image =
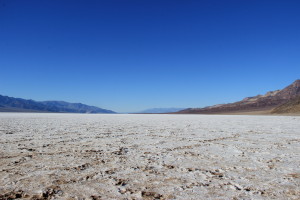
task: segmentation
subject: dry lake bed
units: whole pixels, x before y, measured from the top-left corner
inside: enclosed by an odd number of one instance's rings
[[[182,200],[197,199],[300,199],[300,116],[234,116],[200,115],[133,115],[64,114],[0,113],[0,199],[101,199],[105,200],[114,199],[178,199]]]

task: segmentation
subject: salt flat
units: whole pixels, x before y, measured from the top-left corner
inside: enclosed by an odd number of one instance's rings
[[[196,115],[105,115],[73,114],[44,114],[0,113],[0,199],[18,198],[29,199],[178,199],[186,200],[191,199],[300,199],[300,117],[276,116],[230,116]]]

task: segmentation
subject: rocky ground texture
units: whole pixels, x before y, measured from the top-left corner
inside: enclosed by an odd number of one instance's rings
[[[180,199],[184,200],[191,199],[300,199],[300,117],[278,116],[248,116],[184,115],[102,115],[72,114],[40,114],[0,113],[0,199],[90,199],[94,200],[103,199]]]

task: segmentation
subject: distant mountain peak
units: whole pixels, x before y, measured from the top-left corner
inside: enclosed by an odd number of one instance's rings
[[[300,79],[298,79],[293,82],[296,83],[300,84]]]
[[[292,86],[295,87],[300,87],[300,79],[298,79],[292,83]]]
[[[298,79],[291,84],[283,89],[279,91],[278,96],[283,99],[291,99],[295,98],[300,95],[300,80]]]

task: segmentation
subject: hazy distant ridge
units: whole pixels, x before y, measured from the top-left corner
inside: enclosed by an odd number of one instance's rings
[[[28,100],[20,98],[17,98],[5,96],[0,95],[0,112],[53,112],[74,113],[116,113],[113,111],[104,109],[79,103],[72,103],[61,101],[40,101]]]
[[[166,113],[177,112],[186,108],[150,108],[152,109],[147,109],[136,113]]]

